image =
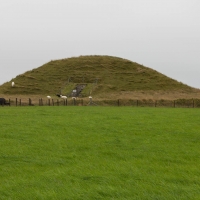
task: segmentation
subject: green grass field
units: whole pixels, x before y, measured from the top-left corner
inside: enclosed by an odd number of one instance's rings
[[[59,199],[81,200],[92,199],[103,199],[170,200],[181,199],[190,200],[200,199],[200,109],[147,108],[119,107],[61,107],[0,107],[0,199],[20,200],[25,199]]]

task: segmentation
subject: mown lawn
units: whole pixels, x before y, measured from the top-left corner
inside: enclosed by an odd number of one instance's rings
[[[149,200],[153,199],[164,200],[184,199],[189,200],[200,199],[200,109],[148,108],[118,107],[61,107],[0,107],[0,199],[69,199],[79,200],[84,199],[124,199]]]

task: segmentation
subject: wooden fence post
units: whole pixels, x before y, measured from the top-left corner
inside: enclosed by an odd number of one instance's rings
[[[75,98],[73,98],[73,103],[74,107],[75,105],[76,101],[75,103]]]
[[[31,106],[32,102],[31,104],[31,99],[29,97],[29,106]]]
[[[120,100],[118,98],[117,105],[120,106]]]

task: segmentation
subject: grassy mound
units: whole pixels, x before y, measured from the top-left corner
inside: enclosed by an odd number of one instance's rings
[[[78,85],[82,84],[86,85],[82,92],[82,97],[92,94],[98,96],[102,95],[106,96],[114,93],[140,91],[184,91],[191,92],[195,89],[188,86],[166,76],[154,70],[134,62],[120,58],[108,56],[81,56],[65,59],[52,61],[47,63],[42,66],[26,72],[17,76],[9,82],[7,82],[0,86],[0,93],[3,94],[47,94],[49,95],[59,93],[68,94]],[[11,82],[15,81],[15,87],[11,87]]]

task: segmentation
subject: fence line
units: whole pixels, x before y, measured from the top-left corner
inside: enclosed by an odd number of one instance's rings
[[[91,103],[90,100],[84,99],[65,99],[67,100],[59,99],[55,99],[57,100],[51,99],[44,100],[40,97],[39,101],[33,102],[31,98],[28,98],[27,101],[23,101],[23,103],[21,99],[15,98],[17,99],[13,100],[9,99],[7,104],[5,105],[14,106],[85,106],[89,105],[108,106],[123,106],[144,107],[167,107],[180,108],[178,107],[187,108],[200,108],[200,99],[187,99],[167,100],[162,99],[160,100],[153,100],[149,99],[149,100],[144,99],[140,100],[129,99],[129,100],[125,99],[109,100],[98,100],[93,102],[95,103]]]

